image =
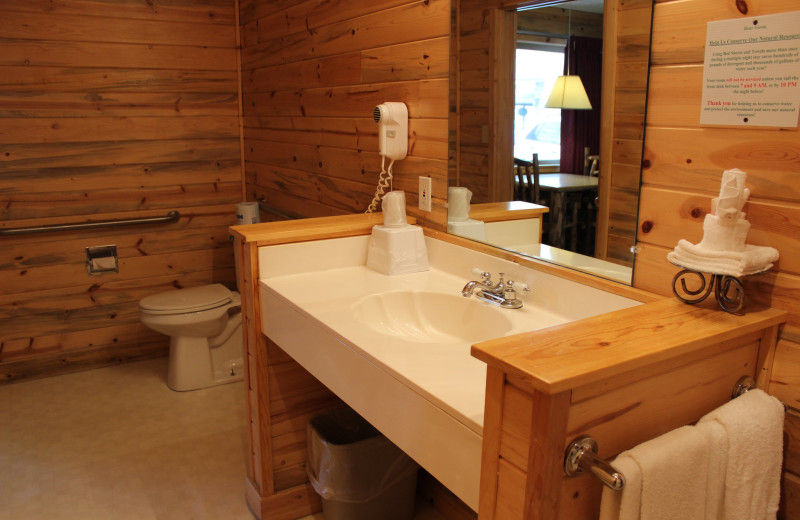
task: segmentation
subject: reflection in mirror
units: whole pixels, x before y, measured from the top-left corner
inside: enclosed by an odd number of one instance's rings
[[[502,2],[475,0],[454,1],[453,82],[450,186],[467,189],[471,198],[464,204],[464,190],[449,192],[448,232],[629,284],[631,280],[641,164],[648,67],[652,0],[581,0],[559,3],[550,1]],[[545,108],[557,76],[580,76],[592,109]]]

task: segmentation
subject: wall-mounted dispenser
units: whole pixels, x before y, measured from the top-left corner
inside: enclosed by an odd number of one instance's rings
[[[86,267],[88,275],[97,276],[102,274],[115,273],[119,273],[116,245],[107,245],[103,246],[96,246],[86,247]]]
[[[408,146],[408,111],[406,105],[401,102],[387,102],[375,107],[373,111],[373,118],[375,122],[379,124],[379,146],[380,154],[392,160],[401,160],[406,158]]]
[[[381,171],[375,195],[366,212],[370,213],[377,210],[381,198],[387,187],[391,190],[392,172],[392,167],[395,161],[405,159],[408,149],[408,110],[405,104],[401,102],[386,102],[375,107],[373,111],[373,119],[379,126],[379,149],[381,157]],[[390,161],[388,168],[384,167],[387,157]]]

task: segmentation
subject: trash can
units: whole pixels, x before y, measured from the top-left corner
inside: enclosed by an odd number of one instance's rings
[[[316,416],[309,422],[307,430],[308,452],[307,474],[314,489],[322,497],[324,520],[412,520],[414,513],[418,465],[352,409],[344,409]]]

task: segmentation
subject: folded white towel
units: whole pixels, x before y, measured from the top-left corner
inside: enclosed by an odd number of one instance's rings
[[[716,215],[706,214],[703,225],[703,237],[699,246],[707,250],[722,251],[744,251],[746,240],[751,224],[743,218],[745,214],[739,213],[739,219],[727,220]]]
[[[714,421],[723,426],[727,435],[727,460],[724,499],[724,520],[763,520],[775,518],[779,502],[781,469],[783,446],[783,432],[784,410],[780,401],[758,389],[747,392],[703,417],[697,424]]]
[[[719,251],[707,249],[689,242],[682,238],[672,252],[668,253],[667,257],[670,262],[684,268],[707,273],[728,275],[738,277],[768,270],[778,258],[779,254],[775,248],[750,245],[746,245],[744,251]]]

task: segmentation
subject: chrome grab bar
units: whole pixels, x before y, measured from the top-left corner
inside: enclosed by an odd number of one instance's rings
[[[166,216],[160,217],[146,217],[130,219],[111,220],[76,223],[72,224],[60,224],[40,226],[0,229],[0,235],[14,235],[61,231],[66,231],[101,228],[108,227],[115,227],[150,224],[171,223],[177,222],[180,218],[180,213],[174,210],[168,212]]]

